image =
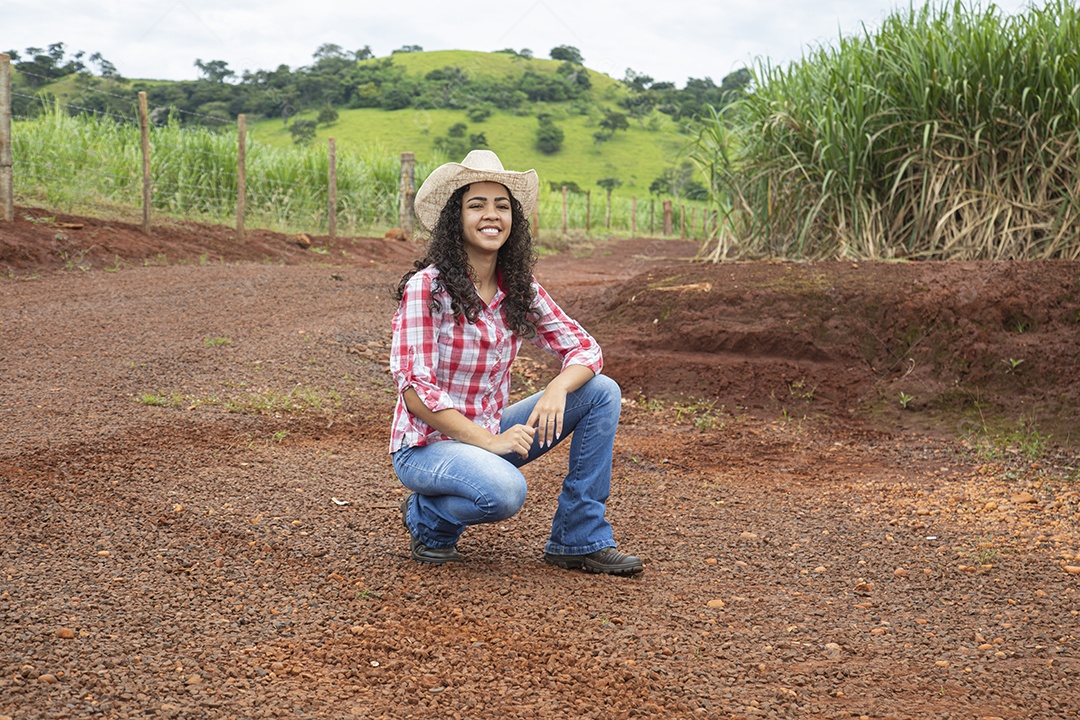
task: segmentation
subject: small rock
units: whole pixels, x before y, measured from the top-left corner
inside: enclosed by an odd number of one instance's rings
[[[715,599],[708,601],[707,606],[711,608],[721,608],[725,607],[724,602],[720,599]]]
[[[1066,573],[1075,575],[1080,573],[1080,566],[1067,565],[1063,568]]]
[[[895,570],[893,574],[895,577],[908,577],[908,571],[904,568],[900,567]]]
[[[838,643],[831,642],[824,645],[825,654],[830,657],[838,657],[841,653],[841,647]]]
[[[104,550],[97,552],[98,557],[110,557],[111,554],[110,551]]]
[[[60,628],[57,632],[57,637],[64,639],[72,639],[76,636],[73,630],[69,628]]]
[[[50,673],[46,673],[38,676],[38,681],[43,683],[50,684],[54,684],[58,682],[58,678],[54,674]]]
[[[1028,504],[1037,502],[1037,499],[1033,495],[1025,491],[1019,494],[1011,497],[1012,501],[1017,504]]]
[[[203,680],[198,674],[193,674],[188,676],[185,680],[185,684],[190,686],[193,685],[201,684]]]
[[[824,566],[817,566],[814,570],[815,573],[823,573],[827,572],[827,568]]]
[[[708,565],[712,565],[714,566],[718,564],[718,560],[715,558],[710,558],[712,557],[705,559],[705,563]]]
[[[950,667],[951,663],[947,661],[942,660],[940,661],[935,662],[935,666],[937,667],[944,668]]]
[[[752,532],[745,531],[740,534],[740,539],[754,540],[758,539],[758,535]]]

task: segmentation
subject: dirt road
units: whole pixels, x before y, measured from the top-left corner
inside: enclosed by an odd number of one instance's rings
[[[964,718],[1069,718],[1080,714],[1080,534],[1076,415],[1080,394],[1080,264],[690,263],[694,246],[676,241],[613,241],[542,259],[536,274],[557,299],[598,337],[625,396],[610,514],[621,548],[644,557],[647,570],[635,579],[600,577],[547,567],[540,557],[566,459],[561,450],[527,468],[531,495],[519,517],[465,534],[461,562],[437,568],[412,563],[397,508],[402,495],[385,452],[394,390],[385,369],[392,285],[417,250],[412,244],[378,239],[289,238],[261,232],[239,244],[222,228],[168,226],[145,238],[133,227],[19,208],[19,221],[0,235],[0,718]],[[551,363],[531,351],[521,357],[515,379],[519,394],[542,387]]]

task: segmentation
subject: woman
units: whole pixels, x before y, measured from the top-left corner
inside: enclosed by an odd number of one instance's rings
[[[475,149],[460,163],[442,164],[425,181],[415,196],[416,217],[431,234],[426,256],[416,262],[398,285],[390,366],[399,391],[389,448],[399,480],[413,492],[401,503],[403,521],[410,533],[411,558],[419,562],[441,564],[460,560],[455,544],[467,526],[501,521],[519,512],[526,498],[526,482],[518,468],[539,457],[571,434],[570,460],[543,557],[555,566],[629,576],[643,571],[641,559],[618,551],[605,513],[610,484],[613,442],[621,407],[621,393],[616,383],[600,374],[603,356],[595,340],[553,302],[531,274],[535,260],[527,218],[538,201],[537,172],[507,172],[494,152]],[[542,392],[508,407],[510,367],[524,338],[562,358],[562,370]]]

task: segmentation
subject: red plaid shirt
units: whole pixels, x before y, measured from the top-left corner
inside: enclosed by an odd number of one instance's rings
[[[420,446],[449,439],[408,412],[402,393],[412,387],[422,402],[433,412],[453,408],[493,433],[499,433],[502,410],[509,399],[510,369],[522,342],[507,326],[500,306],[506,297],[500,286],[488,307],[482,304],[480,316],[475,324],[453,316],[449,294],[444,291],[439,295],[439,310],[431,314],[429,308],[433,282],[438,276],[438,269],[430,266],[415,274],[406,285],[401,303],[392,320],[393,336],[389,367],[397,384],[398,394],[391,435],[390,452],[409,446]],[[603,363],[601,349],[595,340],[556,304],[534,278],[535,298],[532,306],[539,311],[536,337],[532,340],[537,346],[562,358],[562,367],[578,364],[600,373]]]

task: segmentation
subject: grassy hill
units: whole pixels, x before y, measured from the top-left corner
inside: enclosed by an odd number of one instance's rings
[[[536,168],[543,182],[574,182],[583,189],[596,189],[597,179],[615,177],[623,183],[617,193],[645,195],[652,180],[678,162],[685,140],[674,121],[658,111],[641,120],[630,120],[630,129],[617,131],[608,142],[596,142],[594,138],[605,109],[617,110],[617,102],[627,92],[619,82],[599,72],[587,70],[591,84],[587,102],[529,103],[512,111],[494,110],[484,122],[471,122],[463,110],[409,108],[391,111],[374,108],[340,109],[337,122],[317,127],[316,143],[334,137],[340,150],[378,147],[389,153],[414,152],[420,162],[430,162],[461,159],[446,156],[436,148],[436,139],[446,136],[452,125],[465,123],[468,134],[484,133],[488,147],[499,154],[507,168]],[[450,67],[462,68],[470,77],[492,77],[514,81],[530,70],[539,74],[554,74],[561,63],[557,61],[467,50],[393,54],[393,64],[404,67],[410,76],[421,77],[434,70]],[[293,145],[293,140],[287,125],[277,118],[248,123],[252,138],[280,148]],[[561,150],[548,156],[535,149],[538,115],[548,113],[566,134]],[[317,113],[309,110],[294,118],[314,120]]]
[[[518,169],[536,168],[544,184],[574,183],[583,190],[599,190],[596,181],[613,177],[620,182],[615,195],[646,197],[651,182],[682,161],[681,155],[686,139],[673,118],[656,110],[640,118],[627,118],[630,127],[614,131],[605,142],[594,139],[608,112],[626,112],[620,104],[631,92],[623,83],[601,73],[583,67],[589,86],[574,99],[558,102],[523,101],[516,105],[499,106],[476,98],[475,87],[466,83],[450,87],[458,108],[436,107],[423,110],[416,104],[401,110],[337,105],[337,121],[317,126],[314,144],[325,146],[326,139],[334,136],[340,153],[356,152],[370,157],[372,151],[394,157],[407,150],[415,153],[419,165],[430,167],[447,160],[461,160],[464,150],[446,151],[445,142],[455,124],[467,126],[458,145],[470,149],[477,144],[467,138],[482,133],[487,147],[497,152],[507,167]],[[203,97],[180,115],[193,118],[193,124],[235,128],[227,102],[232,92],[252,97],[273,92],[253,87],[198,81],[123,80],[106,84],[95,77],[88,83],[71,74],[38,89],[75,108],[92,109],[116,118],[133,116],[135,90],[160,90],[165,99],[151,97],[151,109],[171,106],[170,98]],[[389,59],[408,81],[422,86],[430,73],[454,67],[472,81],[497,85],[525,99],[524,86],[529,77],[542,76],[566,82],[567,64],[561,61],[510,54],[455,50],[393,54]],[[307,109],[284,120],[247,110],[249,138],[275,148],[294,148],[291,125],[297,121],[317,119],[318,113],[309,100]],[[565,136],[560,149],[551,155],[540,152],[536,146],[540,115],[548,115]],[[481,104],[490,109],[490,115],[481,121],[469,120],[468,111]],[[375,68],[387,62],[387,58],[374,58],[349,66]],[[356,83],[340,72],[343,83]],[[131,102],[123,100],[130,91]]]

